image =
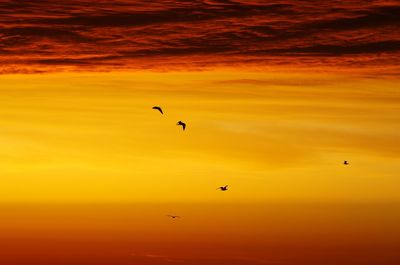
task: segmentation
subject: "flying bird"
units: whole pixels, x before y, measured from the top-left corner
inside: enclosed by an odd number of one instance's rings
[[[186,126],[187,125],[183,122],[181,121],[177,121],[179,122],[175,125],[179,125],[182,126],[183,130],[185,130]]]
[[[222,186],[218,188],[216,188],[222,191],[227,191],[228,189],[228,185],[224,185],[226,186]]]
[[[162,108],[158,106],[154,106],[152,109],[158,110],[162,115],[163,113],[163,112]]]
[[[345,165],[349,165],[348,161],[344,161],[343,165],[344,164]]]
[[[180,216],[174,215],[166,215],[169,217],[173,219],[178,218],[182,218]]]

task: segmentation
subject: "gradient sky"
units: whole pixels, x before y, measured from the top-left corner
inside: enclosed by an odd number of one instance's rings
[[[206,0],[202,1],[135,1],[43,0],[39,1],[0,1],[0,265],[166,265],[175,264],[198,265],[400,265],[400,195],[398,191],[400,164],[400,1],[255,1]],[[188,123],[186,131],[175,125],[179,119]],[[216,191],[216,187],[229,184],[229,192]],[[163,106],[164,116],[152,109],[154,105]],[[170,220],[166,214],[182,215],[182,219]]]
[[[227,201],[253,202],[300,201],[400,202],[398,190],[400,118],[398,81],[394,79],[385,80],[328,74],[288,74],[208,71],[204,72],[132,73],[73,73],[0,76],[1,88],[1,164],[0,171],[3,178],[0,188],[2,201],[146,202],[208,202],[221,199],[215,188],[228,183],[233,187]],[[183,132],[175,124],[179,119],[188,123],[187,131]],[[165,116],[151,109],[154,104],[164,106]],[[344,159],[352,162],[350,167],[341,166]]]

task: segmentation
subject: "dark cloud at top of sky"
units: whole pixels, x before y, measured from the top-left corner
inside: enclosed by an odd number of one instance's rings
[[[390,68],[397,67],[396,57],[400,56],[400,2],[383,0],[361,1],[315,1],[283,0],[277,1],[237,0],[169,1],[165,0],[145,1],[118,0],[114,1],[67,0],[53,1],[47,0],[26,2],[14,0],[0,2],[0,56],[2,64],[0,72],[11,72],[29,68],[34,72],[68,68],[72,70],[93,70],[178,68],[204,68],[222,66],[252,65],[322,67],[371,67]]]

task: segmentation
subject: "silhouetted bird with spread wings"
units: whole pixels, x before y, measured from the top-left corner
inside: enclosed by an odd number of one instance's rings
[[[186,124],[184,122],[180,121],[178,121],[179,122],[175,125],[183,126],[182,127],[184,131],[186,127]]]
[[[166,215],[169,217],[173,219],[178,218],[182,218],[180,216],[174,215]]]
[[[162,108],[158,106],[154,106],[152,109],[158,110],[162,115],[163,113],[163,112]]]
[[[228,189],[228,185],[224,185],[226,186],[222,186],[216,189],[223,191],[227,191]]]

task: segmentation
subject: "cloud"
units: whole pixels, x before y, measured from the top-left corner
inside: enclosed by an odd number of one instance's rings
[[[393,58],[399,57],[400,32],[397,30],[400,24],[400,3],[382,0],[366,1],[353,0],[344,2],[336,1],[318,5],[290,0],[268,2],[252,0],[244,1],[215,0],[191,1],[134,1],[118,0],[110,2],[104,1],[94,4],[90,0],[74,1],[38,1],[26,3],[8,0],[0,3],[0,11],[3,15],[0,19],[0,59],[2,63],[0,72],[11,72],[15,69],[28,69],[32,72],[60,71],[132,69],[173,69],[208,68],[244,65],[278,67],[324,67],[337,68],[348,67],[379,68],[382,72],[399,66]]]
[[[386,52],[396,52],[400,51],[400,40],[398,41],[386,41],[366,43],[359,44],[337,45],[319,45],[300,47],[294,47],[283,49],[276,49],[260,51],[258,53],[281,55],[294,54],[298,54],[312,56],[329,56],[355,54],[372,54]]]
[[[365,11],[360,12],[361,14],[354,17],[339,17],[341,18],[323,20],[315,22],[307,24],[315,29],[347,30],[357,29],[364,28],[375,28],[385,26],[391,26],[400,25],[400,6],[382,6],[369,9]]]
[[[176,263],[181,263],[185,260],[181,259],[175,258],[164,255],[154,254],[140,254],[132,253],[131,256],[136,258],[140,258],[156,260],[165,264]]]

